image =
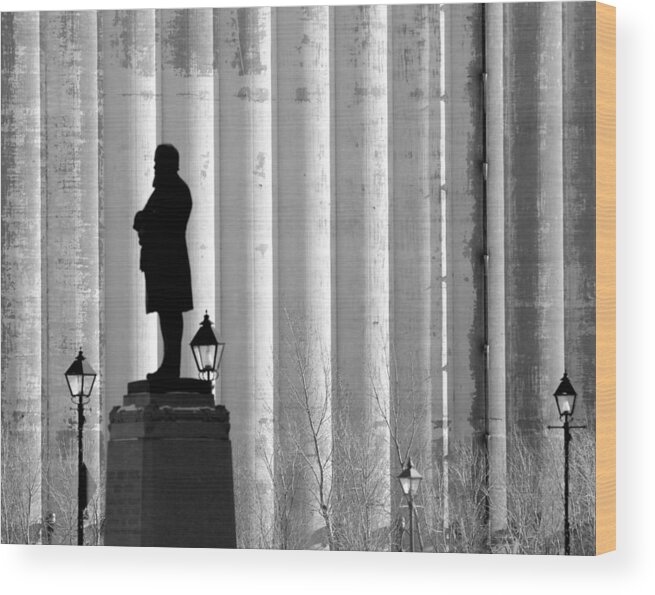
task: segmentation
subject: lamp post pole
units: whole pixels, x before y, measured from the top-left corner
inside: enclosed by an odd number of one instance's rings
[[[568,416],[566,416],[563,426],[564,430],[564,457],[565,461],[564,476],[564,526],[565,548],[565,555],[570,555],[570,536],[569,513],[569,444],[571,437]]]
[[[410,492],[410,494],[408,497],[409,522],[410,544],[410,551],[413,552],[415,551],[414,536],[414,516],[413,497]]]
[[[77,436],[78,442],[78,499],[77,522],[77,545],[83,545],[84,541],[83,511],[85,506],[84,500],[85,498],[83,480],[84,467],[83,460],[83,427],[85,419],[84,416],[82,395],[79,395],[77,404],[78,422],[78,432]]]
[[[566,371],[554,395],[560,417],[564,419],[562,426],[548,426],[549,429],[562,429],[564,432],[564,555],[570,555],[570,533],[569,510],[569,446],[572,438],[571,433],[571,429],[577,428],[581,429],[586,427],[586,425],[571,425],[570,420],[573,415],[577,394],[571,384]]]
[[[73,403],[77,405],[77,416],[78,426],[77,430],[78,454],[77,538],[77,545],[84,545],[84,510],[86,506],[86,471],[83,460],[83,428],[85,420],[84,415],[84,404],[89,402],[90,396],[97,374],[89,364],[80,349],[78,355],[65,373],[65,376]]]
[[[49,512],[46,516],[45,522],[46,540],[46,544],[51,545],[52,543],[52,538],[54,533],[56,520],[56,516],[54,512]]]
[[[415,552],[414,539],[414,508],[413,499],[418,491],[420,483],[424,477],[414,468],[410,458],[408,457],[407,462],[401,473],[398,477],[403,492],[407,499],[409,515],[410,552]]]

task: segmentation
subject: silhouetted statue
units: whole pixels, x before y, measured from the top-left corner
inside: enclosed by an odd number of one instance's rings
[[[178,378],[180,374],[181,343],[183,328],[183,312],[193,309],[190,268],[185,237],[187,224],[192,206],[191,194],[187,185],[178,175],[179,163],[179,152],[171,145],[161,144],[155,151],[155,175],[153,183],[154,190],[143,210],[136,214],[133,227],[138,233],[141,247],[140,268],[145,273],[146,291],[146,313],[158,312],[161,331],[164,343],[164,354],[162,363],[157,371],[147,375],[147,379],[166,378]]]

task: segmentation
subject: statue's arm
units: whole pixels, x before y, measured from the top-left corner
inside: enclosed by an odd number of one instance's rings
[[[140,245],[143,245],[147,235],[153,231],[153,224],[157,217],[157,210],[153,204],[153,194],[150,198],[143,209],[135,214],[133,225],[133,229],[138,232]]]

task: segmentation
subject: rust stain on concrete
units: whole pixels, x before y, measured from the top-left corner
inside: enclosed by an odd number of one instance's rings
[[[296,89],[295,100],[297,102],[310,102],[310,101],[309,93],[306,87],[300,87]]]
[[[245,86],[240,88],[236,95],[240,99],[252,101],[262,103],[268,101],[269,97],[269,90],[265,88],[256,88],[252,89],[249,87]]]

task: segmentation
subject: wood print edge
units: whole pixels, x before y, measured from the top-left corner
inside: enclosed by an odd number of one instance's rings
[[[597,310],[596,319],[596,366],[597,370],[596,419],[596,555],[616,550],[616,304],[616,150],[615,144],[616,130],[616,8],[596,2],[596,184],[597,192],[596,239]]]

